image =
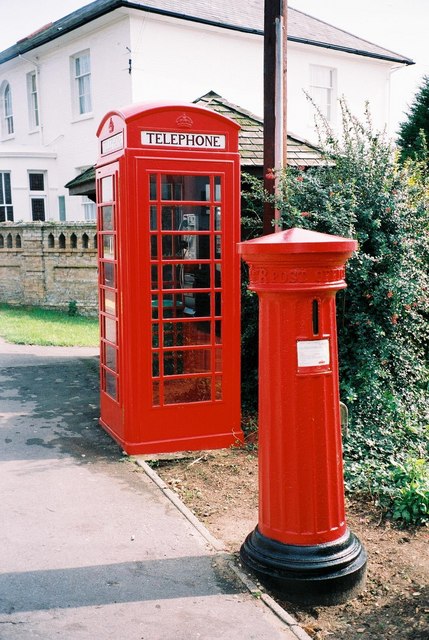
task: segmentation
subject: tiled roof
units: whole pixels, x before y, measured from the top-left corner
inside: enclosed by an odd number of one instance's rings
[[[9,60],[63,35],[103,15],[121,7],[126,7],[179,18],[262,35],[264,18],[264,0],[98,0],[89,4],[58,20],[42,27],[17,43],[0,53],[0,63]],[[390,61],[403,64],[414,64],[411,59],[369,42],[301,12],[289,7],[288,12],[288,39],[292,41]]]
[[[234,120],[240,125],[239,140],[240,163],[243,168],[263,167],[263,122],[261,118],[234,104],[229,102],[212,90],[194,101],[194,104],[211,109]],[[287,139],[287,165],[299,167],[324,166],[331,163],[325,159],[316,147],[294,135],[288,134]],[[95,191],[95,168],[91,167],[68,182],[65,187],[73,191],[74,190],[92,185],[91,191]]]
[[[241,127],[239,134],[239,149],[242,167],[263,166],[263,120],[259,117],[240,107],[229,102],[215,92],[211,91],[194,101],[195,104],[209,108],[236,121]],[[292,134],[287,135],[287,163],[291,166],[301,166],[305,167],[327,165],[326,161],[319,150],[311,144]]]
[[[358,37],[350,33],[302,12],[289,8],[288,15],[288,40],[340,50],[365,56],[401,62],[405,64],[414,64],[411,59]]]
[[[88,184],[86,183],[95,181],[95,171],[94,167],[90,167],[85,170],[66,184],[64,185],[66,188],[82,186]],[[95,191],[95,185],[94,188]]]

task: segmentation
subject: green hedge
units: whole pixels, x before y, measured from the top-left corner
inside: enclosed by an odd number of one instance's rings
[[[401,165],[385,136],[373,129],[368,111],[364,122],[357,121],[342,101],[343,135],[338,140],[322,122],[321,145],[326,158],[336,163],[328,168],[288,170],[279,177],[279,193],[275,203],[280,212],[283,228],[298,227],[354,238],[359,242],[359,251],[349,260],[346,272],[347,289],[337,295],[338,330],[341,398],[349,407],[350,419],[349,435],[344,444],[346,486],[348,490],[372,495],[399,520],[420,523],[427,520],[427,479],[429,382],[428,365],[429,343],[429,182],[426,163],[409,162]],[[255,346],[257,338],[256,303],[254,295],[243,291],[243,392],[245,404],[254,406],[256,391]],[[265,197],[260,181],[247,177],[245,192],[247,208],[243,221],[245,236],[258,235],[261,230],[261,207]],[[407,485],[409,492],[415,485],[417,504],[409,517],[402,517],[399,507],[401,490],[398,472],[398,468],[413,469],[420,479],[418,483]],[[426,497],[418,498],[419,491]]]

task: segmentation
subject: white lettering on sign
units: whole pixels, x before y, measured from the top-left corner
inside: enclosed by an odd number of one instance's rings
[[[114,135],[101,141],[101,153],[104,155],[123,148],[123,133],[122,131]]]
[[[222,149],[226,149],[226,136],[222,134],[203,134],[179,132],[151,131],[141,131],[141,144],[147,146],[155,146],[189,148]]]
[[[306,367],[325,366],[330,364],[329,338],[320,340],[298,341],[297,344],[298,367]]]

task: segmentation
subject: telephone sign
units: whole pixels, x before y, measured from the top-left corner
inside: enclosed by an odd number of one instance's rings
[[[141,141],[143,145],[170,147],[195,148],[214,149],[225,149],[226,140],[225,135],[215,134],[198,134],[178,132],[146,131],[141,131]]]

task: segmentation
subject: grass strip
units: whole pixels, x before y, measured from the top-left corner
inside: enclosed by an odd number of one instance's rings
[[[4,304],[0,304],[0,336],[8,342],[18,344],[62,346],[79,346],[96,347],[99,342],[99,329],[98,318],[75,315],[69,315],[65,312],[50,310],[37,307],[17,307]]]

